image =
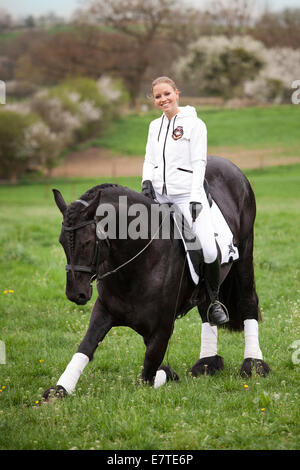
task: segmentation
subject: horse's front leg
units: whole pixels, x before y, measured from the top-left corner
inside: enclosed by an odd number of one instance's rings
[[[146,346],[146,350],[143,369],[142,371],[141,378],[142,382],[147,383],[150,385],[154,385],[154,388],[157,388],[163,385],[169,380],[177,380],[179,379],[176,373],[168,366],[162,366],[161,364],[163,360],[168,343],[171,333],[167,335],[166,331],[161,331],[152,334],[150,338],[144,338]]]
[[[46,390],[43,395],[43,398],[47,400],[51,396],[63,396],[72,394],[83,371],[87,364],[93,359],[93,355],[97,347],[111,328],[112,326],[112,319],[109,313],[104,308],[98,298],[94,306],[91,317],[89,327],[86,334],[77,351],[73,356],[63,373],[58,380],[56,386]]]

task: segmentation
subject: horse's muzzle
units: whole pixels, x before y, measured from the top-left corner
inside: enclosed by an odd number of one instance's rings
[[[66,290],[66,295],[69,300],[77,304],[78,305],[84,305],[89,301],[92,296],[92,285],[90,285],[89,288],[88,292],[78,291],[79,292],[74,291],[70,291]]]

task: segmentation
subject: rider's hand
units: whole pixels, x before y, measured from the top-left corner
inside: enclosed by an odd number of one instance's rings
[[[190,202],[189,207],[192,218],[192,220],[194,223],[196,219],[199,215],[203,207],[201,203],[199,202],[192,202],[194,201]]]
[[[157,199],[156,198],[155,190],[154,189],[151,181],[149,180],[144,180],[142,186],[142,194],[143,194],[147,197],[153,200]]]

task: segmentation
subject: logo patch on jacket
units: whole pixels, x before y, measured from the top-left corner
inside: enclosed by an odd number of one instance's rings
[[[183,135],[183,128],[182,126],[178,126],[173,132],[172,137],[175,141],[176,140],[180,139]]]

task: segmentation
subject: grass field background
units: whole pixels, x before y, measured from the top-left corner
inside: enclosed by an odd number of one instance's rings
[[[136,385],[143,361],[145,349],[142,338],[130,329],[121,327],[112,329],[96,352],[94,360],[84,371],[73,396],[42,405],[41,398],[44,390],[55,383],[76,350],[87,328],[96,292],[86,306],[80,307],[69,302],[65,296],[65,256],[58,242],[61,218],[52,198],[51,187],[59,188],[69,203],[92,186],[106,181],[93,180],[51,181],[51,185],[39,183],[0,187],[1,226],[0,231],[1,268],[0,339],[6,343],[7,364],[0,364],[0,449],[7,449],[273,449],[299,449],[300,398],[299,383],[300,365],[293,362],[293,342],[300,339],[300,317],[299,274],[300,258],[299,235],[300,189],[300,165],[247,172],[257,198],[257,218],[255,228],[255,264],[256,282],[263,318],[260,328],[260,342],[264,357],[272,369],[268,378],[255,376],[245,381],[238,373],[243,359],[243,334],[219,329],[219,352],[225,359],[225,370],[212,377],[191,378],[188,370],[199,357],[201,323],[196,309],[177,321],[170,345],[169,361],[180,377],[180,383],[170,383],[158,390]],[[140,191],[140,178],[119,178],[117,182]],[[297,140],[295,131],[290,141]]]
[[[274,148],[274,155],[279,146],[282,153],[288,156],[296,152],[299,157],[300,132],[299,128],[300,116],[300,107],[293,105],[239,108],[235,109],[218,108],[214,107],[197,108],[198,115],[206,123],[208,131],[208,148],[229,147],[238,147],[242,149]],[[131,114],[118,120],[105,135],[98,139],[94,139],[86,144],[108,148],[117,154],[144,156],[148,127],[151,120],[159,117],[161,113],[153,110],[143,114]]]

